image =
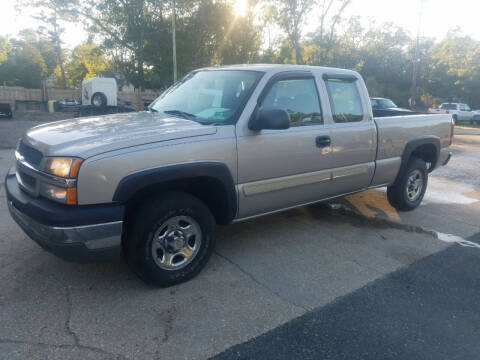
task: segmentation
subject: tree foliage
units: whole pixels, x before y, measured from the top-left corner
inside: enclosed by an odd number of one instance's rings
[[[0,80],[2,84],[11,85],[13,86],[18,85],[35,88],[40,87],[49,70],[45,58],[50,62],[52,54],[48,50],[44,41],[38,38],[34,32],[30,31],[23,31],[17,39],[10,39],[5,47],[5,51],[6,59],[0,65]]]
[[[99,74],[99,72],[109,70],[110,65],[103,50],[99,45],[90,42],[86,42],[79,45],[73,50],[70,58],[65,67],[67,83],[70,87],[79,87],[82,81],[95,76]],[[56,71],[58,77],[59,68]]]
[[[425,107],[443,101],[467,101],[472,107],[480,108],[480,42],[455,30],[439,41],[422,37],[415,53],[415,40],[407,31],[393,24],[365,23],[357,17],[345,18],[345,12],[352,0],[250,0],[246,13],[242,16],[234,12],[234,3],[223,0],[17,0],[35,9],[37,17],[43,15],[43,28],[38,31],[25,31],[10,39],[0,38],[0,79],[2,83],[30,86],[40,86],[42,80],[55,75],[63,83],[61,66],[64,66],[65,82],[68,86],[79,86],[82,80],[105,70],[122,72],[135,87],[160,89],[171,85],[173,79],[172,52],[172,7],[175,3],[178,72],[180,77],[195,68],[225,64],[262,62],[267,63],[292,63],[347,68],[357,70],[363,75],[372,96],[390,97],[401,106],[407,107],[412,82],[413,62],[417,63],[417,105]],[[90,39],[68,53],[61,45],[62,25],[66,21],[83,22]]]

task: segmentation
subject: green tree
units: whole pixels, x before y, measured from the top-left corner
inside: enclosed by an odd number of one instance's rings
[[[280,27],[286,34],[295,53],[295,62],[298,64],[303,64],[301,41],[302,37],[302,26],[304,23],[306,14],[311,10],[314,4],[314,0],[273,0],[273,5],[275,10],[274,15],[275,20]]]
[[[45,77],[47,73],[47,67],[40,51],[32,44],[28,42],[19,41],[13,38],[10,42],[10,48],[7,52],[7,59],[0,66],[0,81],[8,85],[17,86],[22,86],[32,88],[37,88],[41,86],[42,81]]]
[[[0,65],[6,61],[8,56],[8,53],[10,48],[9,44],[8,39],[2,36],[0,36]]]
[[[145,69],[145,56],[144,54],[146,33],[150,23],[157,17],[157,6],[164,7],[156,0],[73,0],[64,4],[62,10],[78,20],[82,20],[88,26],[91,34],[101,37],[112,50],[122,48],[125,54],[129,55],[129,63],[134,63],[137,75],[135,81],[136,85],[141,89],[145,89],[145,79],[144,75]]]
[[[105,53],[99,45],[89,42],[84,42],[73,49],[69,62],[65,66],[66,79],[69,86],[78,87],[84,79],[96,76],[99,72],[108,70],[110,69],[110,65],[106,57]]]
[[[66,79],[64,67],[64,56],[62,46],[61,36],[64,31],[64,29],[59,22],[61,19],[66,20],[67,16],[62,10],[67,4],[69,0],[17,0],[17,7],[21,8],[28,7],[35,9],[36,13],[33,17],[43,24],[38,28],[38,32],[49,38],[54,45],[57,65],[60,69],[62,85],[65,89],[66,86]]]
[[[480,42],[475,40],[469,36],[464,36],[458,30],[449,33],[445,39],[436,44],[431,47],[429,55],[431,60],[431,69],[426,87],[427,91],[435,96],[447,101],[458,101],[467,102],[472,106],[480,108]]]

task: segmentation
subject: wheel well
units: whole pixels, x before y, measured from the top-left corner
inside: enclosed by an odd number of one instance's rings
[[[435,168],[438,158],[437,150],[434,144],[424,144],[419,146],[413,150],[410,157],[415,157],[419,158],[423,160],[427,163],[430,163],[429,172],[430,172]]]
[[[138,206],[154,196],[170,191],[180,191],[188,193],[196,197],[206,204],[212,213],[215,219],[218,224],[227,224],[232,220],[229,214],[229,198],[227,190],[220,180],[212,177],[197,177],[185,179],[168,181],[149,185],[135,192],[126,203],[125,219],[131,218]]]

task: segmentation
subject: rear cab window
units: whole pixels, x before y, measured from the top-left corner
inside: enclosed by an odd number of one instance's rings
[[[340,123],[359,122],[363,120],[364,114],[360,94],[357,87],[356,78],[339,76],[338,78],[334,77],[324,76],[326,86],[332,112],[333,119],[335,123]]]

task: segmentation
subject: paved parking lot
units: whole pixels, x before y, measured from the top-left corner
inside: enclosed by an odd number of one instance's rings
[[[64,262],[42,250],[22,233],[8,215],[3,182],[6,171],[13,160],[13,149],[0,149],[0,359],[204,359],[214,356],[227,359],[284,358],[390,358],[421,358],[440,358],[454,348],[458,358],[471,358],[472,350],[478,350],[479,318],[472,309],[480,297],[477,262],[480,258],[480,221],[480,135],[457,135],[453,159],[448,167],[438,170],[431,178],[424,204],[414,212],[399,214],[389,206],[383,189],[372,190],[333,201],[220,228],[216,252],[204,271],[192,281],[166,289],[147,287],[133,275],[122,261],[81,265]],[[439,301],[438,321],[427,305]],[[443,332],[451,337],[433,337],[428,334]],[[402,295],[409,294],[408,301],[402,301]]]

